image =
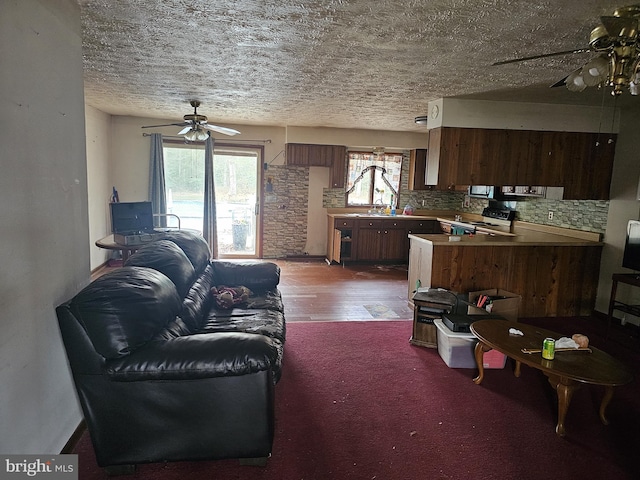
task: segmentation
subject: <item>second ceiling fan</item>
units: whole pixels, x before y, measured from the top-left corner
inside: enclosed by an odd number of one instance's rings
[[[200,106],[201,102],[197,100],[191,100],[190,104],[194,109],[192,114],[183,115],[184,122],[147,126],[141,128],[153,128],[169,126],[181,126],[185,127],[177,135],[184,135],[185,139],[192,141],[204,141],[208,136],[208,130],[227,135],[233,136],[241,133],[239,131],[231,128],[209,124],[206,116],[197,113],[197,108]]]
[[[551,87],[566,85],[569,90],[576,91],[581,91],[590,86],[598,86],[602,85],[612,87],[611,93],[616,96],[622,93],[624,87],[628,87],[632,95],[638,95],[640,91],[640,38],[638,34],[638,19],[640,15],[640,4],[617,8],[611,16],[600,16],[601,23],[591,31],[588,47],[537,55],[496,62],[492,65],[500,65],[561,55],[580,53],[591,51],[601,54]]]

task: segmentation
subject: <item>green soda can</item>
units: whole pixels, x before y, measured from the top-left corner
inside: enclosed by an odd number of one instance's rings
[[[552,338],[545,338],[543,342],[542,353],[542,358],[549,360],[553,360],[555,353],[555,340]]]

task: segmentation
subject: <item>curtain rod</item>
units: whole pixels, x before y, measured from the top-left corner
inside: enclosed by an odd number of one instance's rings
[[[217,141],[217,140],[224,141],[224,143],[231,142],[247,142],[256,143],[256,142],[260,143],[271,144],[271,139],[256,140],[246,139],[232,139],[224,137],[220,138],[210,137],[212,138]],[[176,139],[187,141],[184,137],[180,136],[176,136],[162,135],[162,138],[171,139]],[[142,133],[143,137],[151,136],[153,134],[146,133]],[[192,143],[202,143],[200,142],[189,142]]]

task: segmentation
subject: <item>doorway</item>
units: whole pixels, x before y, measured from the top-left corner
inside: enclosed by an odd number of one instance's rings
[[[261,248],[260,193],[263,147],[238,146],[221,144],[214,146],[214,173],[218,251],[219,258],[255,258],[260,256]],[[179,216],[181,228],[202,231],[204,204],[204,144],[187,144],[165,140],[164,145],[165,180],[167,203],[167,213]]]

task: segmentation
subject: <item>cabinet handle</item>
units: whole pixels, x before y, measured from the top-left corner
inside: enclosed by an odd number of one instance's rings
[[[372,226],[373,224],[373,222],[371,222],[370,221],[369,226]]]
[[[384,233],[387,234],[388,234],[388,231],[385,230]]]

